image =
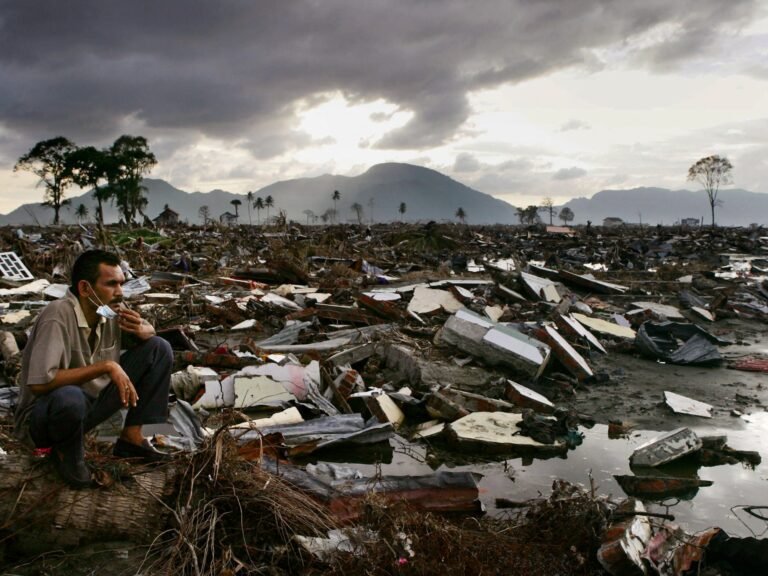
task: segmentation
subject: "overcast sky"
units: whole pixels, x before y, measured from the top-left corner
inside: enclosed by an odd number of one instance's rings
[[[408,162],[436,169],[468,185],[518,205],[538,204],[546,196],[558,203],[604,189],[643,186],[694,188],[685,179],[688,167],[702,155],[724,154],[734,163],[734,185],[768,194],[768,3],[764,0],[219,0],[133,0],[119,3],[100,0],[0,0],[0,213],[43,197],[32,174],[12,172],[15,161],[38,141],[62,135],[81,145],[107,146],[121,134],[144,135],[160,161],[151,174],[189,192],[221,189],[243,194],[279,180],[330,173],[356,176],[380,161]]]

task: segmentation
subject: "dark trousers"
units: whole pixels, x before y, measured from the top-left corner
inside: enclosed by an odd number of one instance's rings
[[[85,434],[123,408],[118,389],[111,381],[96,398],[89,396],[78,386],[63,386],[37,398],[33,406],[29,419],[30,436],[37,447],[55,447],[60,451],[84,457],[83,438]],[[119,363],[135,387],[138,397],[137,405],[128,410],[125,426],[161,423],[166,421],[171,372],[173,363],[173,355],[170,343],[156,336],[123,353]]]

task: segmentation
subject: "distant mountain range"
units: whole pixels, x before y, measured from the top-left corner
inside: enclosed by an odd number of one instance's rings
[[[705,191],[672,190],[650,187],[641,187],[632,189],[600,191],[590,198],[577,198],[565,203],[574,213],[576,222],[583,223],[590,220],[597,225],[602,223],[605,217],[618,217],[628,223],[659,224],[670,225],[687,218],[697,218],[705,224],[712,223],[709,203]],[[723,203],[715,208],[715,221],[719,226],[746,226],[752,223],[768,225],[768,194],[751,192],[740,189],[726,189],[719,192],[718,199]]]
[[[254,198],[272,196],[275,205],[269,211],[270,217],[285,209],[289,219],[305,222],[314,215],[320,218],[328,209],[337,209],[337,222],[358,222],[358,214],[351,206],[358,204],[363,222],[448,220],[456,221],[456,211],[462,207],[470,224],[519,224],[515,206],[468,187],[434,170],[407,164],[387,163],[373,166],[365,173],[355,177],[329,175],[276,182],[254,192]],[[705,223],[709,221],[709,206],[704,192],[675,191],[659,188],[636,188],[629,190],[604,190],[589,198],[576,198],[565,204],[574,212],[576,224],[591,221],[597,226],[607,217],[617,217],[627,222],[671,224],[683,218],[704,218]],[[236,211],[231,200],[240,199],[239,222],[249,223],[246,196],[221,190],[189,193],[174,187],[163,180],[147,178],[144,183],[148,190],[146,214],[153,219],[167,206],[179,213],[182,221],[200,223],[199,209],[207,205],[211,218],[217,219],[223,213]],[[720,193],[724,204],[716,209],[717,224],[728,226],[748,225],[754,221],[765,225],[768,212],[768,195],[740,190],[725,190]],[[0,217],[0,225],[51,224],[53,217],[53,210],[30,202]],[[61,210],[60,217],[63,223],[76,223],[75,208],[82,203],[90,209],[90,219],[94,219],[95,205],[92,192],[70,197],[71,204]],[[106,222],[116,222],[119,216],[115,207],[105,204]],[[254,224],[267,218],[267,209],[258,212],[251,207],[250,219]],[[335,204],[332,197],[334,190],[339,190],[340,198]],[[406,205],[405,215],[398,212],[402,202]]]

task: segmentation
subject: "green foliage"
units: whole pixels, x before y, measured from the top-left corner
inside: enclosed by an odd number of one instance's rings
[[[103,225],[103,211],[102,204],[105,200],[114,199],[126,223],[134,223],[137,213],[141,215],[148,202],[144,195],[146,188],[141,185],[141,180],[157,162],[144,137],[124,135],[117,139],[109,149],[99,150],[92,146],[81,148],[62,136],[39,142],[26,154],[19,158],[13,170],[29,170],[39,177],[46,190],[43,204],[54,209],[54,224],[58,224],[60,208],[69,202],[63,198],[65,189],[73,183],[82,188],[93,188],[98,204],[98,221]],[[106,180],[104,186],[98,184]]]
[[[146,138],[139,136],[123,135],[114,142],[110,149],[110,154],[113,159],[109,175],[109,185],[114,194],[115,200],[126,224],[134,223],[138,212],[142,214],[147,204],[147,199],[143,196],[147,188],[140,184],[144,174],[148,173],[157,162],[154,154],[150,151]]]
[[[516,212],[521,224],[525,224],[529,225],[534,224],[540,222],[540,218],[538,214],[539,208],[535,205],[530,205],[524,209],[518,208]]]
[[[59,225],[59,215],[61,207],[66,204],[64,197],[65,189],[74,182],[67,163],[68,158],[77,148],[75,144],[62,136],[38,142],[30,151],[20,157],[14,167],[14,171],[21,170],[29,171],[39,177],[39,184],[43,184],[45,188],[44,200],[43,205],[49,206],[54,209],[54,224]]]
[[[103,202],[111,197],[111,189],[107,186],[99,187],[100,182],[107,179],[112,160],[107,151],[98,149],[92,146],[87,146],[73,151],[67,158],[67,168],[75,184],[81,188],[93,188],[95,197],[97,201],[97,221],[103,226]]]

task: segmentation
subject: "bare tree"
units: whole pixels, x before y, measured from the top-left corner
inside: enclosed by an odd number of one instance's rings
[[[554,207],[553,201],[550,197],[546,197],[542,202],[542,204],[539,209],[543,212],[549,214],[549,224],[552,225],[553,223],[553,217],[557,217],[557,211]]]
[[[687,177],[689,181],[698,181],[703,186],[707,196],[711,211],[712,227],[715,228],[715,206],[719,205],[718,196],[720,186],[728,184],[732,182],[731,173],[733,166],[727,158],[716,155],[702,158],[692,165],[689,169]]]
[[[206,226],[208,223],[210,215],[210,208],[206,205],[204,205],[199,208],[198,213],[199,218],[202,220],[204,226]]]

